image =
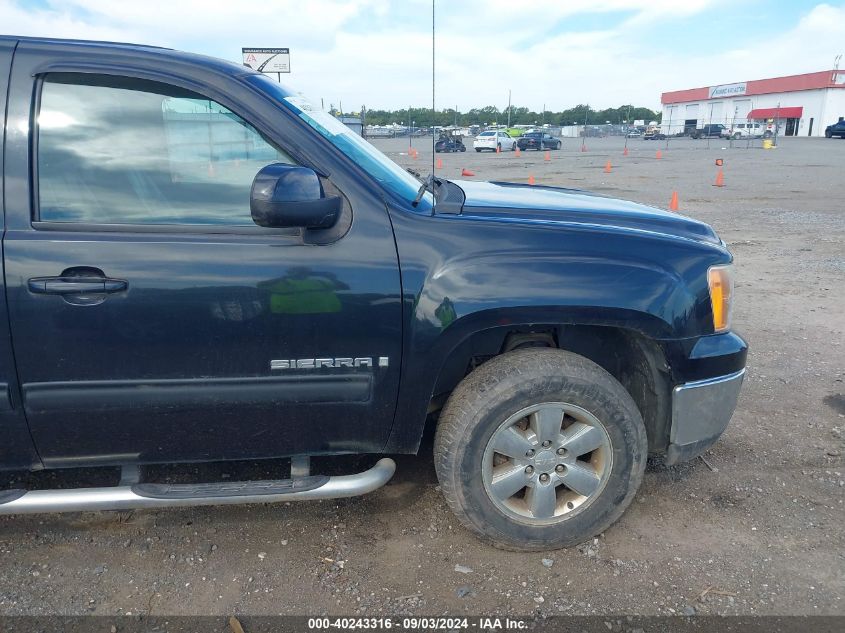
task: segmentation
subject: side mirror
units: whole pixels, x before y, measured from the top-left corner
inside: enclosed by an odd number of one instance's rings
[[[338,196],[326,197],[317,174],[310,168],[280,163],[273,163],[261,169],[253,181],[250,198],[250,207],[253,220],[257,225],[265,227],[294,227],[314,229],[324,229],[333,226],[339,217],[342,206],[342,199]]]

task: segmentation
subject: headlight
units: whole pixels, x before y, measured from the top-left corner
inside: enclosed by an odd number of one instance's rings
[[[722,266],[714,266],[708,269],[708,281],[712,310],[714,331],[720,332],[730,329],[733,285],[732,272],[732,266],[728,265]]]

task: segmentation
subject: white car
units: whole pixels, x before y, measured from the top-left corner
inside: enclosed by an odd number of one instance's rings
[[[473,146],[476,151],[488,150],[495,151],[499,148],[503,151],[507,150],[512,151],[516,150],[517,146],[516,140],[503,131],[497,131],[485,131],[478,134],[475,139]]]

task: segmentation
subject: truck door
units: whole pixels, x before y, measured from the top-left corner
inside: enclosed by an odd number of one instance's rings
[[[11,469],[28,469],[38,465],[38,459],[26,423],[20,403],[15,367],[7,315],[5,287],[0,278],[0,470]],[[0,153],[0,226],[4,221],[4,212],[3,154],[2,150],[5,132],[5,111],[9,72],[16,41],[0,37],[0,113]]]
[[[5,271],[13,343],[25,412],[38,450],[46,465],[235,459],[317,453],[376,452],[386,443],[394,413],[401,353],[401,313],[398,262],[384,202],[340,176],[323,181],[347,197],[342,226],[319,239],[303,229],[266,229],[252,223],[249,205],[250,184],[260,168],[271,162],[301,163],[309,129],[283,114],[261,131],[238,110],[266,112],[271,103],[216,74],[203,85],[203,69],[167,69],[166,81],[151,80],[149,52],[142,72],[132,72],[130,58],[96,73],[101,53],[47,43],[21,42],[13,64],[9,109],[11,133],[7,141],[9,227],[4,238]],[[245,94],[233,102],[226,94]]]

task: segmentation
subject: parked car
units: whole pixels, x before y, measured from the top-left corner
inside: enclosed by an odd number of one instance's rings
[[[831,138],[837,136],[841,138],[845,139],[845,120],[841,120],[836,123],[826,127],[825,132],[825,138]]]
[[[511,137],[504,131],[489,130],[480,133],[476,136],[473,145],[474,149],[478,152],[485,150],[496,151],[498,148],[501,152],[507,150],[514,151],[517,146],[517,141]]]
[[[638,138],[642,136],[641,130],[633,129],[627,132],[626,137],[629,138]]]
[[[730,131],[724,124],[706,124],[701,128],[697,128],[691,132],[691,137],[695,139],[708,138],[728,138],[730,135]]]
[[[457,136],[444,136],[436,141],[434,149],[436,153],[462,152],[466,151],[466,148],[461,137]]]
[[[556,138],[545,132],[528,132],[517,139],[517,147],[522,151],[532,149],[539,151],[547,149],[550,150],[559,150],[562,145],[562,141],[558,138]]]
[[[772,131],[767,129],[766,125],[756,122],[751,123],[737,123],[729,130],[729,136],[735,139],[746,138],[768,138],[772,136]]]
[[[647,130],[643,136],[643,140],[664,140],[667,138],[666,134],[662,133],[659,128],[655,128],[650,130]]]
[[[591,125],[586,127],[581,130],[580,135],[581,137],[594,138],[602,138],[608,135],[606,133],[600,126]]]
[[[528,184],[416,179],[339,121],[265,75],[228,62],[146,46],[47,39],[0,37],[0,126],[3,240],[0,300],[0,392],[0,469],[20,471],[85,467],[114,468],[114,485],[57,489],[17,488],[0,491],[0,514],[261,503],[354,496],[375,490],[391,479],[396,463],[384,455],[418,453],[427,421],[434,423],[433,459],[442,492],[461,524],[491,544],[511,549],[542,550],[573,545],[608,529],[632,502],[651,453],[671,464],[699,455],[717,440],[731,419],[745,371],[747,345],[731,328],[733,256],[709,225],[663,210],[575,190]],[[161,482],[144,465],[290,457],[290,475],[263,481]],[[324,475],[312,469],[312,455],[337,473],[333,456],[370,455],[372,466],[358,473]]]

